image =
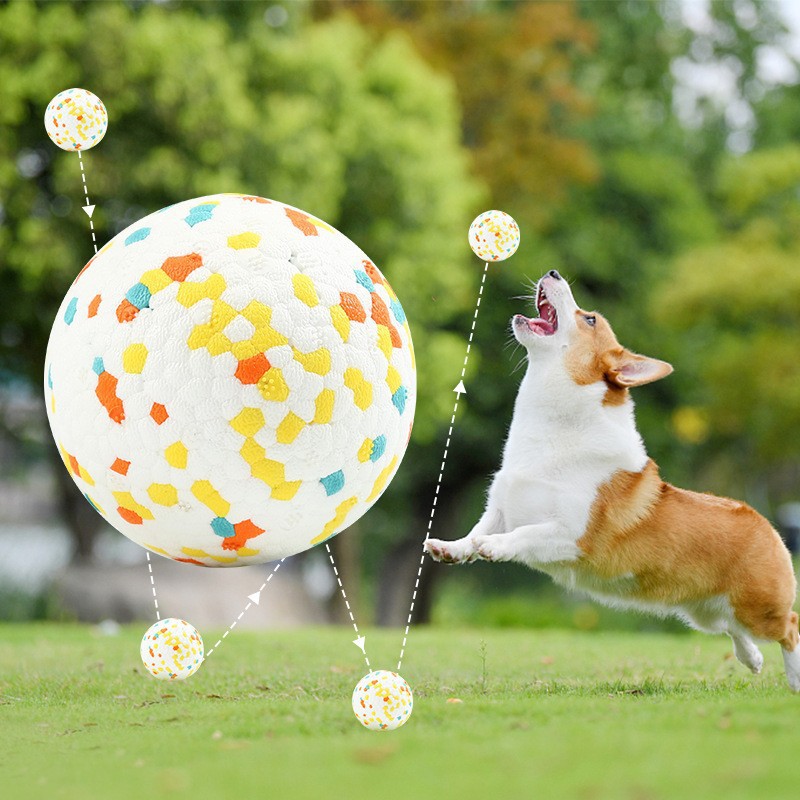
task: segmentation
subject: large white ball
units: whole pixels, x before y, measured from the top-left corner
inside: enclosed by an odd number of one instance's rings
[[[207,566],[233,566],[263,562],[295,554],[328,539],[363,515],[386,489],[405,452],[413,421],[416,393],[414,355],[409,327],[397,296],[376,266],[345,235],[298,209],[258,197],[220,194],[181,202],[146,217],[115,236],[80,272],[64,299],[52,328],[45,361],[45,390],[49,423],[65,464],[89,502],[119,531],[147,549],[174,559]]]

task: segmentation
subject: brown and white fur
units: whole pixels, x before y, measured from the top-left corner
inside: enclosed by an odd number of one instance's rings
[[[736,657],[756,674],[761,670],[764,658],[753,640],[780,642],[790,688],[800,692],[800,647],[798,643],[798,616],[792,609],[796,594],[796,582],[789,553],[770,523],[746,504],[730,499],[679,489],[662,480],[637,431],[629,389],[667,376],[673,368],[665,362],[632,353],[619,344],[608,322],[599,313],[580,310],[566,281],[553,269],[539,281],[536,296],[539,319],[517,315],[511,320],[515,337],[528,351],[528,367],[518,393],[500,469],[493,477],[484,514],[468,535],[456,541],[426,540],[426,552],[443,562],[517,561],[549,574],[560,584],[581,591],[605,604],[679,617],[698,630],[731,635]]]

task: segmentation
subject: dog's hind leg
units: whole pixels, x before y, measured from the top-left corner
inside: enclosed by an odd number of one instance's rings
[[[792,691],[800,692],[800,636],[798,632],[798,614],[790,609],[793,599],[786,590],[784,598],[776,599],[751,591],[743,601],[733,603],[737,619],[756,637],[776,641],[781,645],[787,679]]]
[[[757,675],[763,667],[763,656],[747,629],[736,620],[730,600],[726,596],[718,595],[703,600],[685,604],[681,608],[681,615],[693,628],[713,634],[726,633],[731,637],[736,659]]]
[[[759,674],[763,666],[763,655],[759,649],[750,637],[740,632],[729,632],[734,648],[734,653],[738,661],[747,667],[755,674]]]
[[[790,651],[783,647],[782,651],[786,675],[790,686],[795,692],[800,692],[800,643],[794,649]]]
[[[800,692],[800,635],[798,631],[798,614],[792,610],[786,619],[786,625],[784,637],[779,640],[781,644],[786,676],[791,689],[796,692]]]

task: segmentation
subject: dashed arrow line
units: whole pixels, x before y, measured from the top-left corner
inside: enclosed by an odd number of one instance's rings
[[[430,537],[446,462],[448,456],[454,424],[461,394],[466,392],[463,382],[468,362],[489,265],[488,260],[485,264],[474,312],[459,383],[454,390],[456,397],[448,431],[428,524],[425,536],[426,540]],[[400,671],[417,596],[420,579],[425,557],[424,542],[414,586],[397,667],[397,671]]]
[[[157,621],[160,621],[160,613],[156,593],[156,589],[150,556],[150,552],[146,550],[147,561],[149,574]]]
[[[353,642],[363,653],[368,670],[372,671],[369,659],[365,651],[365,637],[359,634],[358,626],[356,622],[349,602],[346,595],[345,590],[338,572],[330,546],[326,542],[325,547],[327,552],[348,613],[357,637]]]
[[[96,243],[96,237],[94,229],[92,217],[96,206],[90,203],[90,201],[85,177],[84,164],[82,158],[82,152],[78,149],[78,154],[81,172],[82,183],[86,202],[83,208],[89,218],[90,228],[94,252],[96,255],[98,251]]]
[[[252,605],[259,605],[261,592],[265,589],[268,583],[277,572],[286,558],[282,558],[277,564],[257,592],[248,596],[249,602],[239,614],[222,636],[215,644],[205,655],[204,660],[208,658],[221,644],[235,627]]]

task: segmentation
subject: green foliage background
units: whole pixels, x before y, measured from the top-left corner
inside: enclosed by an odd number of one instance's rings
[[[244,191],[278,198],[326,219],[360,244],[388,276],[407,309],[419,358],[419,404],[411,447],[390,491],[362,524],[363,573],[373,583],[382,558],[399,540],[422,541],[482,267],[465,245],[467,225],[484,208],[501,207],[520,222],[523,246],[513,259],[491,267],[443,490],[437,533],[446,539],[464,534],[478,517],[489,473],[497,466],[520,371],[513,372],[523,353],[509,345],[508,319],[526,306],[530,283],[553,266],[572,280],[579,303],[605,312],[626,346],[673,362],[675,375],[636,394],[640,430],[666,478],[682,485],[743,497],[767,514],[797,495],[800,476],[800,194],[800,88],[795,81],[770,85],[757,70],[760,48],[779,47],[785,30],[774,2],[711,3],[709,24],[701,30],[687,27],[676,2],[560,2],[295,2],[278,14],[270,3],[186,2],[39,3],[13,0],[0,6],[0,380],[40,386],[46,336],[64,291],[89,254],[85,217],[80,209],[78,160],[49,143],[41,120],[50,98],[69,85],[90,88],[106,102],[112,120],[104,142],[84,156],[101,242],[140,216],[180,199],[219,191]],[[677,113],[686,88],[676,79],[676,63],[690,70],[720,64],[732,75],[730,98],[721,104],[700,96],[691,115]],[[528,573],[504,568],[471,574],[487,590],[513,582],[539,585]],[[41,457],[43,448],[20,431],[7,431],[27,458]],[[737,103],[749,112],[744,125],[728,112]]]

